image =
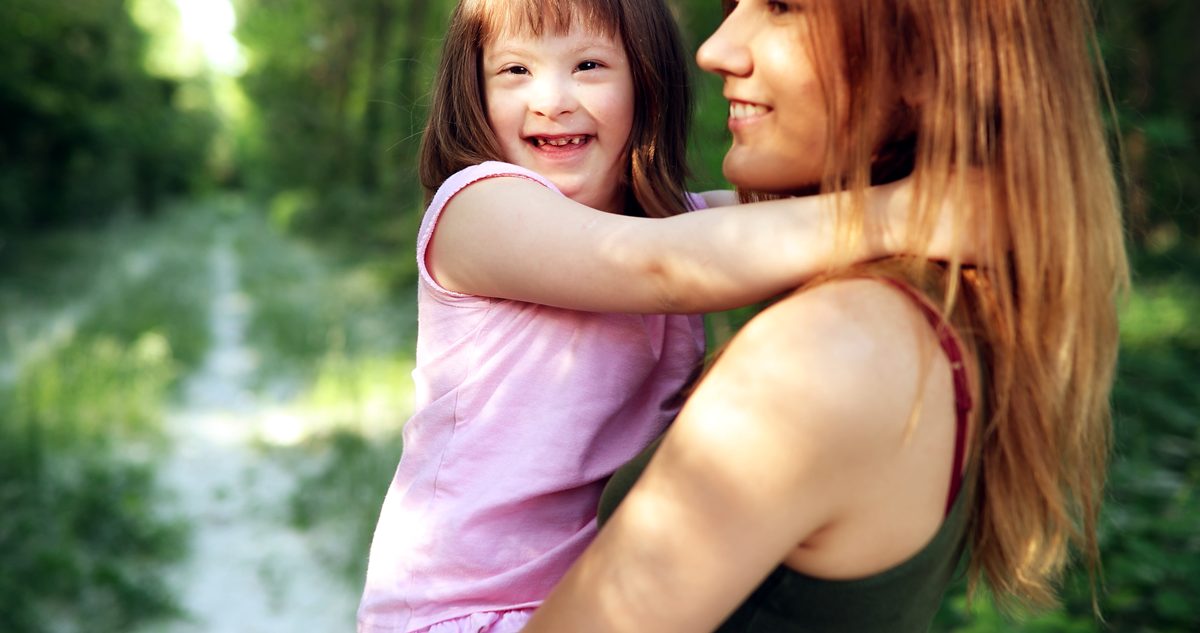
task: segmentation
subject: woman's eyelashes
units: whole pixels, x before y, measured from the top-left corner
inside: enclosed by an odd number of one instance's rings
[[[792,13],[796,13],[804,10],[803,2],[794,1],[772,1],[764,0],[760,6],[766,8],[767,12],[773,15],[784,15]],[[740,3],[740,0],[723,0],[722,5],[725,16],[728,17]]]
[[[802,4],[797,2],[777,1],[770,1],[766,3],[768,11],[774,15],[783,15],[798,12],[803,9]]]

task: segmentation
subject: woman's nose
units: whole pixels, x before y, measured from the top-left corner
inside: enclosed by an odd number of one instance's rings
[[[697,64],[704,70],[720,75],[746,76],[752,71],[753,63],[747,45],[750,41],[751,34],[737,8],[725,18],[718,28],[699,48],[696,55]]]

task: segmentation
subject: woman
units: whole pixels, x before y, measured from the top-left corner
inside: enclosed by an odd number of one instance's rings
[[[700,66],[724,78],[733,142],[723,165],[727,178],[752,195],[784,195],[845,188],[860,193],[869,183],[913,173],[919,194],[911,216],[914,235],[931,234],[934,200],[965,188],[955,174],[972,173],[971,196],[959,204],[958,233],[980,247],[976,268],[899,259],[837,271],[763,310],[734,338],[695,390],[664,440],[613,477],[601,506],[601,534],[540,609],[526,631],[926,631],[963,552],[968,552],[971,581],[985,580],[1001,605],[1049,605],[1072,547],[1096,565],[1095,528],[1111,430],[1108,403],[1117,346],[1115,302],[1128,281],[1116,194],[1099,112],[1089,7],[1083,0],[822,0],[782,2],[730,1],[725,22],[697,53]],[[849,204],[846,227],[862,217],[862,204]]]

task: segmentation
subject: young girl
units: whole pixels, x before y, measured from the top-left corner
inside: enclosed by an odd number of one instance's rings
[[[517,631],[594,536],[597,497],[609,476],[661,432],[678,410],[678,394],[701,363],[705,343],[701,319],[687,314],[733,307],[776,295],[818,271],[830,257],[835,239],[826,199],[808,198],[685,213],[731,199],[727,192],[693,196],[683,191],[685,137],[688,127],[688,73],[671,14],[660,0],[464,0],[452,15],[421,158],[423,184],[434,193],[419,234],[419,332],[416,369],[417,411],[404,428],[405,449],[377,526],[359,618],[359,631]],[[868,198],[877,217],[904,206],[902,185],[873,189]],[[853,258],[880,256],[881,237],[856,241]]]

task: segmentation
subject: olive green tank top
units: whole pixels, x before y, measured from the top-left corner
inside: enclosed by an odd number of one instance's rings
[[[880,573],[854,580],[832,580],[816,578],[780,565],[764,581],[718,629],[717,633],[923,633],[929,629],[947,587],[954,578],[965,550],[974,478],[968,473],[952,481],[948,510],[940,528],[926,545],[909,559]],[[971,408],[970,393],[962,367],[962,353],[939,314],[908,285],[889,279],[882,279],[901,289],[916,301],[937,333],[954,369],[958,422],[954,473],[959,473],[963,454],[966,420]],[[614,474],[603,491],[598,510],[600,525],[606,522],[640,476],[661,442],[660,438]]]

